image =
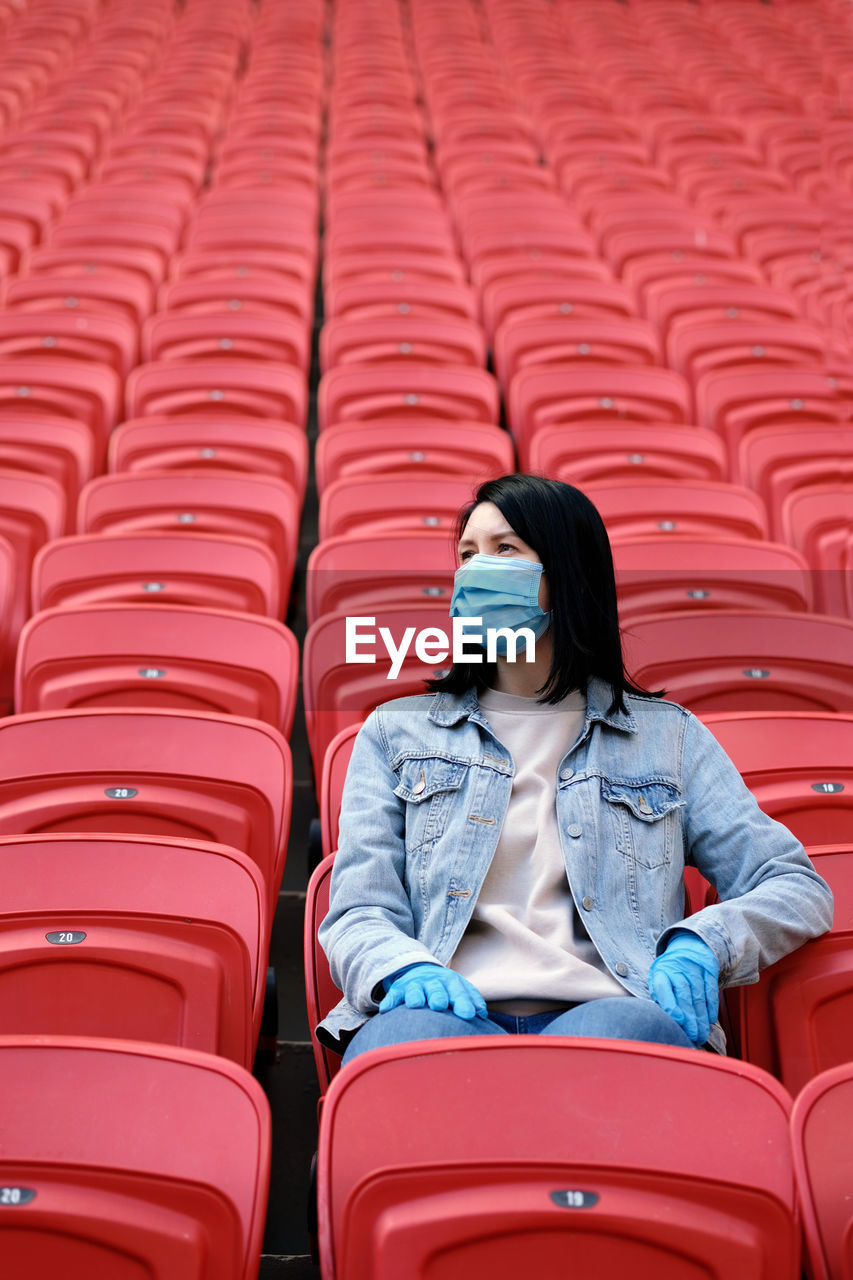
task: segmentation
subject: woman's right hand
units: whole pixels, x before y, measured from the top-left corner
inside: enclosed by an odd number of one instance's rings
[[[383,980],[387,993],[379,1005],[379,1013],[383,1013],[401,1005],[411,1008],[427,1007],[435,1011],[451,1011],[462,1019],[471,1020],[475,1017],[486,1019],[488,1015],[485,1000],[475,986],[454,971],[433,963],[417,963],[403,969]]]

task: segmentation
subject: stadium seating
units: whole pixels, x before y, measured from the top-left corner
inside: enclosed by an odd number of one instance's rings
[[[319,496],[334,480],[348,476],[376,476],[389,472],[416,474],[420,471],[445,473],[448,478],[459,475],[488,479],[514,471],[514,452],[510,435],[491,424],[440,419],[404,420],[387,419],[378,421],[346,422],[328,427],[317,439],[314,456],[316,484]]]
[[[807,610],[813,607],[813,576],[803,556],[787,545],[750,538],[739,539],[720,536],[697,538],[656,532],[650,536],[618,539],[612,544],[621,624],[625,625],[638,615],[690,608],[703,611],[730,608]]]
[[[317,1173],[320,1253],[323,1274],[340,1280],[367,1274],[414,1278],[440,1256],[444,1267],[509,1279],[526,1266],[541,1275],[557,1274],[569,1253],[576,1269],[610,1276],[640,1260],[651,1275],[676,1277],[692,1270],[719,1277],[762,1270],[793,1280],[799,1275],[798,1226],[788,1123],[790,1102],[783,1088],[764,1072],[708,1054],[633,1043],[544,1037],[474,1037],[400,1046],[359,1057],[331,1083],[322,1109]],[[707,1142],[707,1116],[714,1116],[714,1142]]]
[[[851,934],[851,848],[848,844],[809,846],[808,851],[816,870],[827,880],[833,892],[835,920],[831,932],[809,942],[762,972],[759,982],[729,993],[736,996],[741,1057],[775,1074],[794,1097],[818,1073],[853,1060],[849,1015],[853,992],[853,938]]]
[[[672,612],[633,619],[624,632],[626,663],[640,685],[649,689],[666,688],[666,696],[700,714],[713,711],[767,710],[780,711],[853,711],[853,625],[846,620],[812,614],[753,610],[737,612],[717,608],[711,622],[700,614]]]
[[[207,474],[153,471],[96,477],[81,492],[78,510],[78,529],[81,533],[175,531],[185,529],[194,533],[211,533],[255,539],[272,549],[279,566],[282,600],[288,597],[295,561],[300,497],[275,476],[210,470]]]
[[[20,715],[0,720],[0,758],[3,762],[0,790],[0,835],[85,832],[123,832],[207,840],[231,845],[249,854],[261,870],[267,890],[271,921],[283,869],[292,793],[290,751],[280,732],[260,721],[191,711],[100,708],[91,710]]]
[[[375,608],[412,606],[416,608],[428,600],[442,601],[449,607],[456,562],[452,538],[446,529],[385,529],[371,532],[355,531],[321,540],[309,555],[306,578],[306,612],[309,625],[322,615],[335,612],[362,616]]]
[[[263,1009],[267,929],[266,886],[255,862],[235,849],[199,841],[75,834],[0,838],[0,871],[4,905],[0,921],[0,1002],[5,1035],[83,1035],[171,1044],[222,1055],[251,1068]]]
[[[841,843],[849,834],[853,765],[853,715],[848,712],[746,712],[737,713],[711,712],[702,717],[720,742],[765,811],[786,825],[806,846]]]
[[[285,482],[301,497],[305,492],[308,468],[308,441],[302,428],[291,423],[240,417],[191,419],[152,416],[127,421],[115,429],[110,439],[108,463],[110,471],[184,470],[201,471],[212,469],[268,474]]]
[[[271,1125],[269,1107],[260,1086],[245,1069],[221,1057],[168,1046],[82,1037],[8,1036],[0,1037],[0,1075],[4,1092],[18,1100],[6,1120],[0,1174],[4,1185],[19,1191],[4,1209],[2,1231],[5,1266],[20,1274],[103,1272],[121,1280],[146,1272],[168,1280],[191,1274],[248,1280],[257,1273],[263,1234],[270,1159]]]
[[[795,1100],[791,1121],[794,1164],[801,1203],[809,1273],[817,1280],[841,1280],[850,1274],[853,1236],[850,1229],[851,1215],[848,1187],[848,1170],[843,1143],[838,1142],[838,1135],[847,1131],[853,1098],[853,1064],[847,1062],[817,1076],[806,1085]]]
[[[278,617],[281,613],[281,572],[271,548],[253,538],[158,531],[83,535],[54,539],[44,545],[33,561],[32,590],[32,611],[68,604],[73,606],[95,603],[143,603],[159,600],[170,604],[229,609]]]
[[[152,604],[118,603],[81,605],[38,612],[25,624],[18,645],[14,707],[18,713],[99,707],[173,707],[242,716],[267,721],[288,737],[294,719],[300,655],[294,634],[278,621],[256,615],[170,605],[160,602]]]

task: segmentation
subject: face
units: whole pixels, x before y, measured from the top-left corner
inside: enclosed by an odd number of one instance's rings
[[[460,566],[466,563],[472,555],[477,554],[528,560],[534,563],[542,563],[537,553],[514,532],[497,506],[490,502],[483,502],[475,507],[464,529],[458,545],[458,557]],[[549,589],[544,571],[540,581],[538,601],[541,609],[549,610]]]

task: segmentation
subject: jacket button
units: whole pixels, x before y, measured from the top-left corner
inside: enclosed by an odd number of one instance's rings
[[[615,967],[615,971],[618,975],[623,977],[628,975],[629,971],[628,966],[623,962],[619,962]]]
[[[560,773],[561,780],[570,780],[574,775],[574,770],[570,768],[566,768]]]
[[[582,827],[577,824],[572,824],[567,827],[567,834],[573,838],[578,838],[582,833]]]
[[[584,910],[589,911],[593,909],[594,903],[594,899],[590,896],[585,896],[582,900],[582,905]]]

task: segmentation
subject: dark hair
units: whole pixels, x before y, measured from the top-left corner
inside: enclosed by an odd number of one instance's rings
[[[609,539],[602,519],[593,503],[578,489],[566,483],[530,474],[512,474],[481,483],[472,502],[460,512],[454,533],[458,542],[475,507],[484,502],[494,503],[516,534],[538,554],[548,579],[552,617],[553,655],[549,675],[539,691],[539,702],[558,703],[574,689],[585,693],[591,676],[599,677],[611,686],[613,699],[610,710],[625,710],[624,692],[653,696],[631,683],[625,671],[618,619],[614,569]],[[496,664],[454,664],[446,676],[427,682],[430,692],[444,691],[459,695],[473,687],[479,692],[490,684]]]

